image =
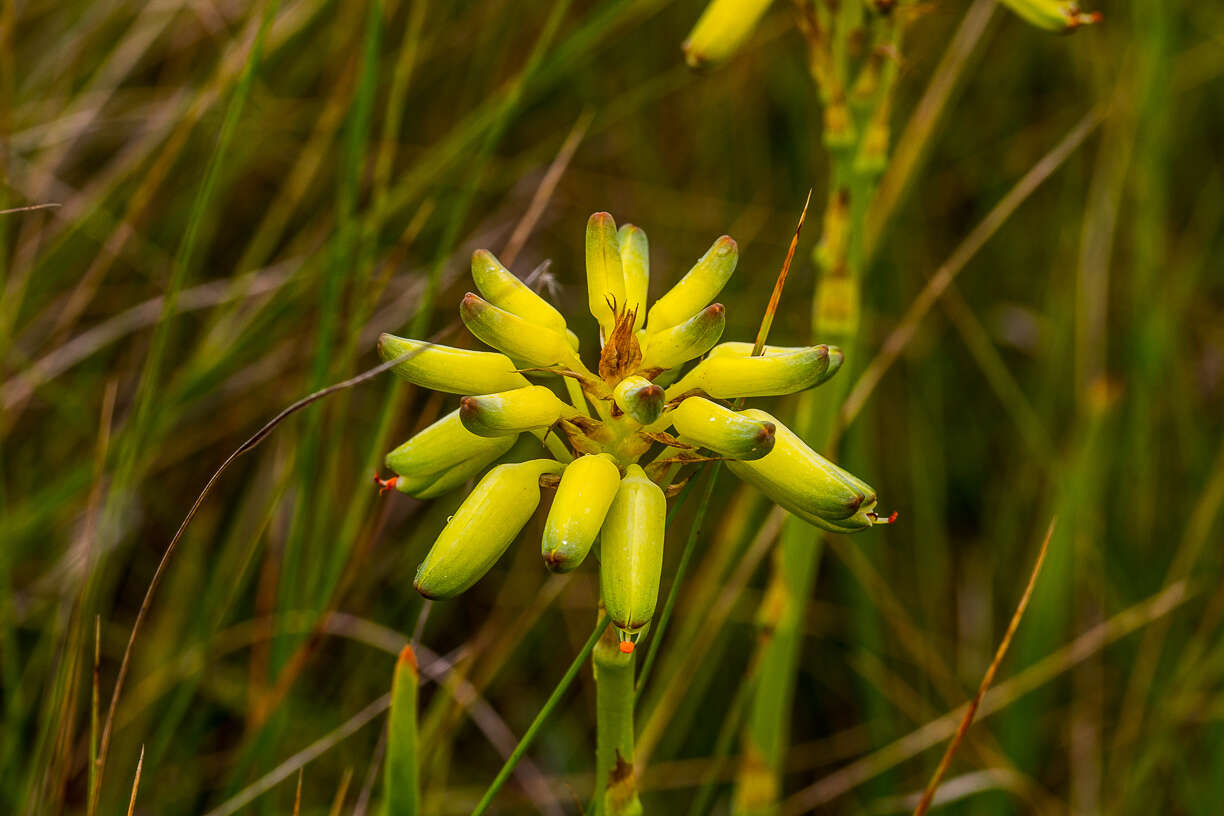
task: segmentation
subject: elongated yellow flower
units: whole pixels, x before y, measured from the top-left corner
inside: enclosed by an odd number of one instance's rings
[[[839,532],[850,532],[844,527],[857,526],[857,522],[848,521],[860,515],[869,527],[875,520],[868,520],[867,513],[874,511],[876,496],[874,490],[818,454],[774,417],[763,411],[752,409],[743,412],[744,416],[773,424],[776,429],[775,445],[768,454],[758,460],[727,462],[728,466],[737,476],[759,488],[775,502],[791,512],[818,526],[836,526]]]
[[[665,294],[657,300],[650,310],[646,325],[647,333],[654,334],[687,320],[709,304],[718,296],[734,271],[738,260],[738,244],[728,236],[721,236],[682,279]]]
[[[472,293],[467,293],[462,301],[460,311],[461,318],[472,334],[515,360],[523,362],[526,366],[547,367],[556,365],[572,366],[578,359],[565,334],[533,323],[494,305]]]
[[[650,622],[656,605],[661,574],[665,528],[666,502],[662,489],[648,478],[640,466],[632,464],[627,469],[605,519],[601,541],[601,590],[607,611],[617,629],[632,642],[640,631]]]
[[[473,434],[483,437],[495,437],[549,427],[558,421],[564,413],[574,411],[545,386],[530,385],[525,387],[495,394],[463,397],[458,414],[463,426]]]
[[[625,280],[615,221],[609,213],[601,212],[591,216],[587,225],[585,246],[589,310],[599,323],[604,337],[610,337],[616,323],[616,310],[624,307],[627,301]]]
[[[416,572],[415,586],[421,594],[432,599],[450,598],[466,590],[482,577],[502,555],[535,511],[540,499],[539,477],[544,474],[560,472],[561,466],[557,461],[541,459],[517,464],[506,464],[495,467],[484,477],[449,520]]]
[[[715,303],[705,308],[686,321],[648,336],[643,356],[642,368],[647,371],[672,369],[706,353],[716,344],[721,337],[725,326],[725,309],[721,303]]]
[[[567,466],[562,476],[547,519],[542,539],[542,553],[546,566],[554,572],[568,572],[580,565],[590,550],[603,526],[607,512],[620,487],[620,472],[612,456],[606,453],[580,457]]]
[[[383,359],[389,361],[405,355],[411,355],[393,368],[397,375],[416,385],[433,390],[458,394],[482,394],[508,390],[529,385],[527,379],[517,371],[513,362],[503,354],[467,350],[402,338],[385,333],[379,337],[378,350]]]
[[[419,498],[430,498],[441,495],[466,481],[508,451],[518,436],[511,434],[488,438],[474,434],[465,428],[461,420],[459,411],[454,411],[421,431],[387,455],[384,463],[398,475],[396,489]]]
[[[667,393],[669,400],[693,391],[701,391],[713,397],[723,399],[785,395],[807,389],[823,383],[840,368],[843,356],[839,348],[822,345],[794,348],[768,347],[761,356],[750,356],[751,344],[734,344],[733,348],[715,350],[676,383],[669,387]]]
[[[683,46],[686,60],[691,67],[697,68],[726,59],[742,44],[770,5],[770,0],[712,0],[706,8]]]
[[[774,448],[776,424],[771,420],[762,420],[744,413],[735,412],[709,400],[694,396],[684,400],[669,416],[680,436],[680,441],[692,443],[729,459],[746,460],[761,459]]]
[[[648,289],[649,285],[649,247],[646,232],[631,224],[625,224],[617,232],[618,249],[620,254],[625,285],[626,310],[635,313],[634,331],[640,329],[645,321]]]
[[[1078,3],[1073,0],[1001,0],[1006,6],[1023,19],[1033,25],[1046,30],[1058,32],[1073,30],[1079,26],[1099,22],[1101,18],[1100,12],[1086,13],[1081,11]]]
[[[486,250],[478,250],[473,254],[471,266],[473,279],[479,291],[488,302],[529,322],[565,334],[567,330],[566,321],[559,311],[504,267],[492,253]]]

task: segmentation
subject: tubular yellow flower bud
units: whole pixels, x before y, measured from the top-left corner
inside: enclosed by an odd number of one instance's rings
[[[850,532],[859,529],[857,519],[860,515],[866,520],[876,501],[875,492],[863,482],[822,457],[805,444],[799,437],[766,412],[752,409],[743,412],[744,416],[773,423],[776,427],[776,440],[772,451],[760,459],[748,462],[731,461],[726,464],[741,479],[757,487],[779,505],[801,518],[822,527],[840,532]]]
[[[664,370],[674,368],[709,351],[721,338],[725,325],[725,309],[721,303],[714,303],[699,312],[691,318],[677,325],[648,336],[641,366],[643,370],[659,369]]]
[[[1077,2],[1066,0],[1002,0],[1013,12],[1034,26],[1056,32],[1072,30],[1082,25],[1099,22],[1102,16],[1098,13],[1082,13]]]
[[[709,400],[695,396],[684,399],[669,416],[682,441],[698,445],[726,458],[740,460],[755,460],[765,456],[773,449],[775,442],[775,424],[771,421],[764,421],[735,412]]]
[[[491,304],[473,293],[467,293],[461,302],[460,314],[463,321],[473,335],[517,361],[521,361],[529,366],[545,367],[555,365],[564,365],[572,368],[581,366],[565,334],[529,322],[518,316]]]
[[[770,4],[770,0],[711,0],[682,47],[689,67],[698,68],[726,59],[737,49],[748,36]]]
[[[386,466],[400,476],[395,485],[399,491],[421,498],[429,498],[440,495],[461,484],[508,451],[517,435],[511,434],[488,438],[471,433],[463,426],[458,411],[454,411],[421,431],[388,454],[385,460]]]
[[[635,311],[636,316],[633,328],[636,332],[645,323],[649,278],[649,250],[646,232],[631,224],[625,224],[617,232],[618,244],[625,284],[626,309]]]
[[[574,411],[546,387],[535,385],[494,394],[463,397],[458,414],[465,429],[480,437],[493,437],[550,427],[565,413]]]
[[[557,461],[540,459],[516,464],[504,464],[492,469],[467,497],[447,523],[416,572],[415,587],[425,597],[433,599],[451,598],[466,590],[482,577],[501,556],[533,514],[540,500],[539,478],[542,474],[560,472],[562,467]]]
[[[427,389],[458,394],[481,394],[508,390],[528,385],[529,381],[517,371],[513,362],[503,354],[460,349],[403,338],[385,333],[379,336],[378,349],[383,360],[392,360],[411,352],[412,356],[394,367],[394,372],[407,381]]]
[[[488,302],[527,321],[563,334],[567,331],[565,319],[559,311],[503,266],[491,252],[481,249],[473,254],[471,266],[473,279],[478,289]]]
[[[700,390],[718,399],[791,394],[821,384],[840,368],[843,356],[839,348],[822,345],[807,347],[767,347],[761,356],[751,356],[752,345],[744,342],[717,346],[709,356],[668,389],[669,400],[691,390]]]
[[[639,375],[633,375],[623,379],[613,391],[613,398],[618,408],[642,425],[649,425],[658,419],[664,407],[664,389]]]
[[[676,325],[688,319],[713,301],[721,291],[734,271],[738,258],[738,247],[735,241],[728,236],[721,236],[682,279],[657,301],[650,310],[647,322],[647,333],[653,334]]]
[[[604,523],[605,517],[620,485],[620,473],[612,457],[608,454],[581,456],[567,466],[563,473],[546,522],[542,540],[542,553],[546,566],[553,572],[568,572],[579,566],[590,550]]]
[[[651,620],[657,600],[661,574],[665,527],[666,501],[662,490],[648,478],[640,466],[634,464],[629,466],[606,516],[601,536],[601,590],[607,612],[623,637],[633,640]]]
[[[626,303],[626,288],[621,256],[619,251],[615,221],[609,213],[599,212],[589,218],[586,231],[585,250],[588,291],[588,301],[590,312],[598,321],[605,337],[609,337],[615,325],[615,316],[611,303],[622,309]]]

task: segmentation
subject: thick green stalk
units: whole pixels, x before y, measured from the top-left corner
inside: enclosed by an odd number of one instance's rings
[[[632,764],[634,741],[634,679],[635,653],[621,653],[615,632],[610,626],[593,649],[592,658],[596,688],[597,729],[596,772],[593,813],[609,816],[623,816],[642,812],[634,781]]]
[[[876,189],[879,167],[870,167],[862,159],[871,148],[871,125],[882,120],[885,128],[896,71],[892,64],[864,64],[861,75],[876,71],[878,88],[870,98],[854,98],[853,133],[848,144],[830,127],[846,109],[849,66],[843,46],[862,8],[853,3],[834,20],[832,50],[822,58],[814,53],[811,64],[824,67],[814,74],[826,106],[824,140],[833,160],[821,240],[813,256],[820,276],[812,307],[812,341],[840,346],[851,363],[857,358],[860,306],[860,284],[864,263],[864,229],[868,207]],[[785,521],[779,546],[774,552],[772,574],[757,616],[761,636],[757,656],[761,666],[745,730],[743,760],[737,776],[732,811],[739,816],[777,814],[802,637],[802,624],[807,601],[817,577],[822,548],[820,532],[792,516]],[[817,450],[827,450],[836,445],[839,433],[838,410],[852,383],[847,371],[824,387],[801,395],[794,431]],[[896,22],[876,22],[876,34],[897,44]]]

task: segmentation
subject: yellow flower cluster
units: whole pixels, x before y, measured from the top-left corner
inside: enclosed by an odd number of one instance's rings
[[[839,369],[843,358],[837,347],[764,347],[755,356],[752,343],[720,342],[725,322],[725,307],[714,302],[735,269],[739,250],[732,238],[721,236],[678,283],[646,310],[650,257],[645,232],[629,224],[618,229],[609,213],[595,213],[586,226],[588,305],[600,328],[601,350],[595,372],[582,363],[577,340],[562,314],[483,249],[473,255],[472,274],[478,292],[465,295],[459,313],[470,332],[497,352],[464,350],[383,334],[378,345],[384,360],[400,359],[395,372],[421,387],[461,395],[460,406],[387,455],[385,464],[398,475],[386,483],[419,498],[435,497],[461,486],[504,456],[524,432],[548,442],[554,457],[498,465],[487,471],[442,530],[417,572],[415,587],[428,598],[451,598],[475,584],[500,557],[539,507],[542,484],[556,491],[543,531],[542,556],[547,568],[561,573],[578,567],[598,540],[603,602],[627,649],[650,622],[657,599],[662,564],[667,486],[684,465],[723,459],[737,476],[761,489],[782,507],[822,529],[847,534],[878,524],[873,488],[820,456],[770,414],[757,410],[734,410],[726,401],[789,394],[821,384]],[[566,399],[550,386],[565,384]]]

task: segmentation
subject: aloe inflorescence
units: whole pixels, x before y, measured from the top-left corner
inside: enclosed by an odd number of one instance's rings
[[[649,269],[647,235],[632,224],[618,228],[609,213],[597,213],[588,220],[586,238],[588,305],[599,326],[601,349],[594,372],[581,361],[578,339],[560,312],[482,249],[474,254],[471,267],[478,291],[464,296],[459,313],[468,329],[497,352],[464,350],[382,334],[378,347],[385,360],[403,358],[394,371],[419,386],[462,395],[459,407],[387,455],[385,464],[398,475],[380,483],[420,498],[435,497],[460,486],[505,455],[523,432],[542,440],[553,457],[497,465],[485,474],[447,523],[417,571],[415,587],[428,598],[451,598],[473,585],[497,561],[537,509],[542,487],[556,490],[542,536],[542,557],[550,571],[565,572],[576,568],[600,540],[601,594],[624,650],[628,652],[654,613],[661,574],[666,498],[684,467],[719,460],[790,512],[823,529],[850,534],[890,520],[877,516],[875,490],[815,452],[776,418],[759,410],[741,410],[729,401],[794,393],[826,382],[842,366],[842,351],[826,345],[792,348],[719,341],[725,325],[725,307],[714,302],[735,269],[739,248],[729,236],[720,237],[675,286],[647,309]],[[567,400],[549,386],[564,383]]]

